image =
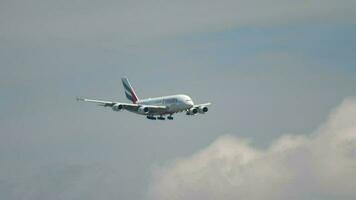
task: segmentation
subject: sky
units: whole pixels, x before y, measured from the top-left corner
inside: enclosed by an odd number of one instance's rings
[[[354,188],[356,177],[353,171],[356,167],[356,26],[355,1],[309,0],[299,1],[279,0],[163,1],[61,0],[0,0],[0,13],[0,199],[30,200],[53,199],[139,199],[144,200],[183,199],[356,199]],[[150,121],[141,116],[126,112],[117,112],[90,104],[75,102],[76,96],[126,102],[120,80],[124,75],[129,78],[139,98],[151,97],[182,93],[190,95],[196,103],[213,102],[206,115],[190,116],[178,113],[173,121]]]

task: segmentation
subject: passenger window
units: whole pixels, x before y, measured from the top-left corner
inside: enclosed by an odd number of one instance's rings
[[[167,99],[164,101],[168,104],[173,104],[177,102],[177,100],[175,99]]]

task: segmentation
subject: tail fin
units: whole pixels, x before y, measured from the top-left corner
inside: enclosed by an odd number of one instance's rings
[[[122,77],[122,82],[125,90],[125,94],[127,98],[128,99],[134,103],[135,103],[139,100],[134,90],[129,82],[129,81],[125,76],[123,79]]]

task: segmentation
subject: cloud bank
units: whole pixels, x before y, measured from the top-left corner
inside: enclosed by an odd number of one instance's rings
[[[208,147],[187,158],[179,159],[155,170],[153,182],[149,192],[150,197],[157,200],[166,199],[181,200],[206,199],[204,200],[221,199],[227,200],[238,199],[254,200],[261,199],[356,199],[356,193],[355,189],[356,181],[356,101],[353,97],[344,101],[340,106],[331,113],[326,123],[320,126],[317,131],[309,135],[297,135],[289,134],[281,136],[266,149],[258,149],[250,145],[248,141],[229,135],[220,137]]]

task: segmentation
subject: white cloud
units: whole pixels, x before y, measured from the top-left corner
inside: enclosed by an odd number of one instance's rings
[[[310,135],[284,135],[275,141],[266,149],[257,149],[250,145],[248,141],[232,136],[222,136],[205,149],[187,158],[179,159],[155,171],[152,186],[149,192],[151,198],[156,200],[167,199],[179,200],[200,199],[226,199],[244,199],[248,200],[269,199],[356,199],[356,172],[356,99],[348,98],[329,117],[326,123]]]

